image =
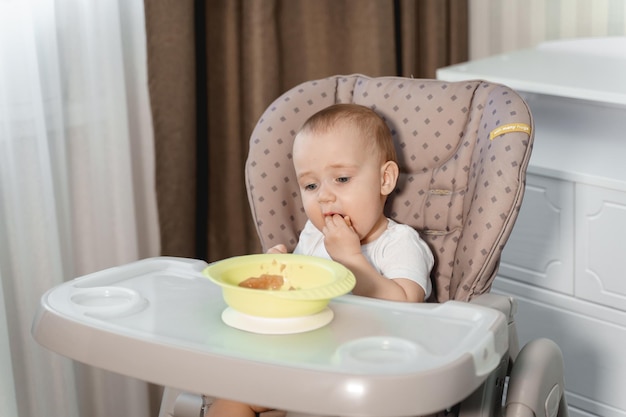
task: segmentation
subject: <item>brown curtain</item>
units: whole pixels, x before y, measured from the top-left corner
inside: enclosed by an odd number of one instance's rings
[[[247,154],[249,136],[260,115],[273,100],[288,89],[304,81],[339,74],[359,73],[371,76],[399,75],[434,79],[436,68],[467,60],[468,0],[209,0],[145,0],[148,47],[149,86],[155,131],[158,204],[163,255],[196,257],[211,260],[260,251],[260,247],[249,210],[244,182],[244,164]]]

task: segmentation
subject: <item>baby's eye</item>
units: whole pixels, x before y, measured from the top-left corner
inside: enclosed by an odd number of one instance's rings
[[[346,183],[351,179],[348,177],[338,177],[336,180],[337,182],[342,183]]]
[[[315,184],[306,184],[308,185],[304,185],[303,189],[306,191],[312,191],[316,189],[317,187],[317,185]]]

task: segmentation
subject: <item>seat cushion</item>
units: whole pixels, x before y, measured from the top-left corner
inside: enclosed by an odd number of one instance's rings
[[[283,242],[291,250],[295,247],[299,233],[306,220],[291,160],[291,148],[295,134],[306,119],[319,110],[335,103],[357,103],[372,108],[383,118],[391,129],[398,154],[401,173],[396,189],[387,202],[386,214],[397,221],[413,226],[429,244],[435,256],[436,264],[432,274],[435,301],[442,302],[451,299],[466,300],[489,290],[496,271],[501,251],[512,229],[523,195],[525,176],[532,143],[532,118],[527,106],[517,93],[507,87],[482,81],[449,82],[392,77],[371,78],[360,75],[349,75],[307,82],[290,90],[276,100],[265,112],[252,133],[246,175],[250,204],[264,249]]]

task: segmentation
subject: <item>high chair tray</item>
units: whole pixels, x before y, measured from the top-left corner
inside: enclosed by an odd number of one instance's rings
[[[83,363],[168,387],[295,411],[332,415],[397,416],[431,413],[453,405],[473,392],[497,366],[508,347],[506,320],[503,314],[495,310],[466,303],[414,304],[383,301],[348,295],[333,299],[329,305],[334,315],[329,324],[315,330],[299,333],[278,335],[258,334],[236,329],[225,324],[221,316],[226,307],[219,288],[200,273],[208,264],[199,260],[159,257],[144,260],[90,274],[59,285],[44,294],[32,330],[35,339],[48,349]]]

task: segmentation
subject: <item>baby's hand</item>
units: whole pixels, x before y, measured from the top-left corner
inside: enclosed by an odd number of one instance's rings
[[[347,216],[343,217],[340,215],[336,214],[325,218],[325,225],[323,229],[325,247],[328,253],[334,260],[339,261],[347,259],[350,255],[361,254],[360,238],[352,226],[351,219]]]
[[[285,254],[287,253],[287,249],[285,245],[283,244],[278,244],[268,249],[266,253],[271,254]]]
[[[350,229],[354,229],[352,227],[352,223],[350,217],[348,216],[344,216],[343,218],[346,223],[346,224]]]

